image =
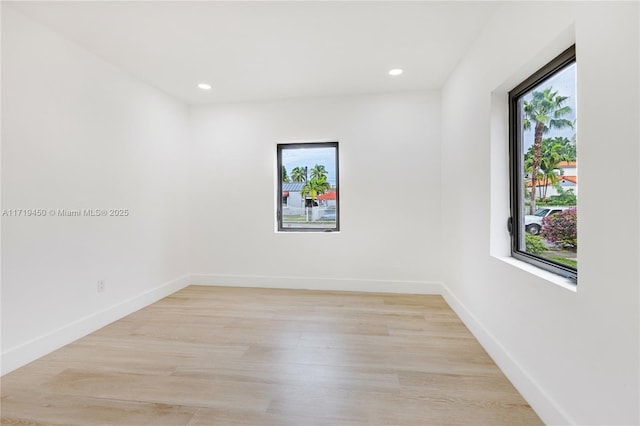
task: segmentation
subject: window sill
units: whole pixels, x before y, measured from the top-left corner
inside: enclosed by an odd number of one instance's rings
[[[577,286],[576,282],[570,279],[553,273],[540,268],[536,266],[509,256],[510,257],[498,256],[494,256],[495,258],[515,267],[531,274],[539,278],[573,292],[577,292]]]

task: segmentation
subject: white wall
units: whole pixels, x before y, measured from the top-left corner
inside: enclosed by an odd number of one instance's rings
[[[439,287],[441,254],[440,241],[440,100],[438,92],[411,92],[396,94],[298,99],[268,102],[193,107],[190,115],[193,142],[190,203],[192,258],[191,268],[196,283],[207,283],[262,286],[427,292]],[[341,229],[339,233],[275,233],[275,159],[277,142],[339,141],[340,159],[340,213]]]
[[[448,299],[547,424],[639,424],[639,275],[638,270],[639,248],[638,126],[639,108],[638,3],[579,2],[507,3],[501,7],[443,89],[443,126],[442,159],[443,181],[442,196],[444,246],[443,277]],[[579,233],[579,282],[576,293],[567,289],[545,274],[535,274],[508,258],[506,223],[508,215],[508,186],[506,124],[507,91],[566,48],[575,40],[577,48],[578,78],[578,151],[580,168]],[[625,181],[630,185],[617,185],[602,177],[614,173],[616,182]],[[462,173],[447,174],[454,167]],[[456,189],[467,188],[462,197]]]
[[[188,240],[186,228],[186,188],[187,111],[185,107],[12,10],[4,4],[2,15],[2,209],[47,209],[120,208],[129,209],[130,217],[3,217],[2,254],[2,372],[7,372],[85,334],[186,284],[185,276],[188,272]],[[106,279],[106,291],[98,295],[95,283]]]

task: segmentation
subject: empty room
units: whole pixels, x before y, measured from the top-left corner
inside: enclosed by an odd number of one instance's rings
[[[640,425],[640,3],[636,1],[537,2],[517,1],[246,1],[5,1],[1,2],[1,423],[38,425]]]

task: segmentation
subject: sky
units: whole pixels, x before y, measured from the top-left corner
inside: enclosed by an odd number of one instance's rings
[[[547,80],[532,90],[543,90],[551,86],[555,92],[557,90],[559,95],[570,97],[565,101],[565,105],[571,108],[573,112],[563,117],[573,122],[576,118],[576,63],[566,68],[548,80]],[[563,136],[571,140],[576,131],[577,121],[573,128],[557,129],[551,129],[543,138]],[[524,152],[526,153],[532,144],[534,139],[533,124],[530,130],[524,131],[523,136]],[[524,100],[531,100],[530,92],[524,96]]]
[[[334,187],[336,183],[335,147],[319,147],[317,148],[304,148],[286,149],[282,150],[282,163],[285,167],[288,175],[291,179],[291,172],[296,167],[308,167],[309,171],[317,164],[324,165],[327,172],[327,180]]]

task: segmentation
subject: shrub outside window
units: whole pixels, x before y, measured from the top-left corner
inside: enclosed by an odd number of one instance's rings
[[[577,251],[578,185],[576,74],[576,63],[575,46],[572,46],[512,90],[509,95],[511,216],[509,220],[512,256],[568,278],[577,279],[578,263]]]
[[[319,142],[315,143],[277,144],[277,167],[279,171],[277,189],[278,207],[277,211],[278,231],[313,232],[330,232],[339,230],[339,197],[338,142]]]

